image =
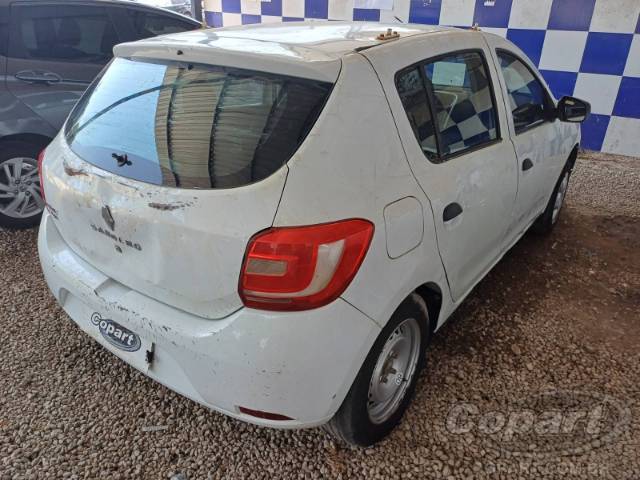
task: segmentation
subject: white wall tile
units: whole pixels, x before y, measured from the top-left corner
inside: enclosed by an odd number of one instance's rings
[[[611,115],[613,110],[621,81],[621,76],[580,73],[577,79],[574,91],[574,96],[585,100],[591,103],[592,114]]]
[[[485,32],[501,36],[501,37],[506,38],[507,32],[507,28],[484,27],[483,27],[481,27],[481,31]]]
[[[380,21],[388,23],[399,23],[398,19],[407,24],[409,18],[410,0],[394,0],[393,10],[381,10],[380,15]]]
[[[217,12],[221,12],[222,10],[222,4],[221,0],[204,0],[204,7],[203,7],[205,11]]]
[[[509,28],[532,29],[546,29],[548,24],[551,7],[553,0],[536,0],[532,1],[522,0],[513,0],[509,22]]]
[[[640,119],[619,117],[613,116],[610,120],[606,135],[602,147],[602,151],[632,156],[640,156],[640,135],[637,133],[640,132]]]
[[[633,33],[635,29],[640,13],[640,0],[597,0],[595,6],[589,31],[596,32]]]
[[[258,0],[241,0],[241,13],[244,14],[261,15],[261,2]]]
[[[261,22],[264,23],[282,23],[282,17],[280,16],[276,16],[262,15],[261,18]]]
[[[625,68],[624,72],[624,76],[640,77],[640,34],[636,34],[633,39]]]
[[[548,30],[546,33],[539,66],[540,69],[567,71],[578,72],[581,62],[587,39],[587,32],[577,31],[560,31]]]
[[[471,26],[473,22],[474,11],[475,7],[475,0],[442,0],[440,16],[440,25],[465,26]]]
[[[353,16],[354,0],[330,0],[328,7],[328,18],[332,20],[353,20]]]
[[[304,18],[304,0],[282,0],[282,13],[283,17]]]
[[[235,13],[223,13],[222,16],[223,26],[227,27],[228,26],[234,26],[241,25],[242,23],[241,18],[241,14]]]

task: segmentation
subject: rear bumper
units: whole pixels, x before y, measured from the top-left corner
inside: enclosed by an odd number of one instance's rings
[[[249,422],[278,428],[295,428],[316,426],[328,421],[340,406],[379,331],[379,327],[369,318],[340,298],[323,308],[305,312],[276,313],[243,308],[221,320],[210,320],[192,315],[138,293],[104,275],[71,251],[60,235],[49,213],[44,212],[38,242],[40,259],[46,280],[55,297],[74,322],[89,335],[110,351],[169,388],[212,409]],[[131,361],[129,355],[106,341],[90,319],[95,312],[114,321],[139,335],[146,344],[153,344],[153,361],[146,369]],[[295,420],[277,421],[261,419],[241,413],[237,406],[284,415]]]

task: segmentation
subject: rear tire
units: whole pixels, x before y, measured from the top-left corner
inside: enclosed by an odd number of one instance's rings
[[[420,296],[414,293],[400,305],[376,340],[339,410],[324,428],[336,438],[352,445],[367,446],[374,444],[389,434],[400,421],[412,398],[419,374],[424,365],[426,347],[430,338],[429,316],[426,304]]]
[[[570,167],[565,166],[558,180],[544,212],[539,216],[531,227],[531,231],[540,235],[547,235],[552,231],[556,224],[565,200],[571,173]]]
[[[44,202],[41,197],[37,167],[37,156],[45,145],[41,145],[22,141],[8,141],[0,144],[0,227],[15,229],[30,228],[39,224],[44,206]]]

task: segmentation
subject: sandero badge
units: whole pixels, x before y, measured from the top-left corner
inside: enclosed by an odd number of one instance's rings
[[[141,341],[139,336],[111,319],[102,318],[100,314],[96,312],[91,315],[91,321],[93,325],[97,326],[103,337],[112,345],[119,349],[129,352],[134,352],[139,350],[141,346]]]

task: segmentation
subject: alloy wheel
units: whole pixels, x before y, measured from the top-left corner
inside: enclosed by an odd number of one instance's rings
[[[18,219],[26,219],[40,214],[44,207],[44,201],[41,194],[38,175],[37,160],[32,158],[24,157],[15,157],[7,160],[0,165],[0,213],[6,216]]]

